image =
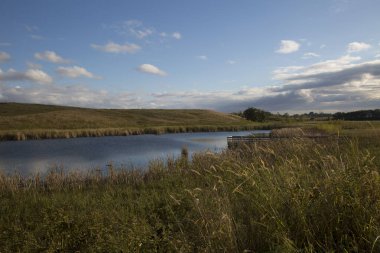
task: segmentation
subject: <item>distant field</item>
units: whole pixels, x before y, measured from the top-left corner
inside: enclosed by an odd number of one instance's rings
[[[194,109],[188,110],[139,109],[93,109],[47,105],[6,103],[0,103],[0,139],[17,139],[64,138],[84,136],[121,135],[151,133],[202,131],[239,130],[251,129],[255,127],[255,124],[235,115],[228,114],[207,110],[198,110]]]

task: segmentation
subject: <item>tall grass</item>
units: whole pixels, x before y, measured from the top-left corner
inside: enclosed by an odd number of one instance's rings
[[[0,141],[11,140],[15,140],[19,141],[24,140],[46,139],[65,138],[90,137],[115,136],[123,136],[147,134],[154,134],[177,133],[200,132],[234,131],[256,130],[259,127],[252,125],[248,125],[244,126],[240,125],[214,126],[216,125],[194,125],[192,126],[171,126],[136,128],[121,128],[87,129],[69,129],[65,130],[59,129],[12,130],[2,131],[0,129]]]
[[[106,174],[99,171],[65,173],[59,170],[52,171],[45,176],[35,175],[27,178],[14,174],[10,175],[0,174],[0,252],[78,251],[93,252],[298,252],[380,252],[380,216],[380,151],[372,143],[379,143],[379,137],[373,137],[365,139],[321,139],[317,141],[310,139],[293,139],[259,143],[249,146],[243,145],[233,150],[227,150],[220,154],[206,152],[193,155],[192,160],[188,161],[185,149],[181,158],[164,161],[152,161],[147,172],[110,167]]]

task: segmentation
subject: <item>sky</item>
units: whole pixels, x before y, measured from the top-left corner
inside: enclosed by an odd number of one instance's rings
[[[229,112],[237,112],[252,106],[276,113],[329,112],[380,108],[380,0],[232,0],[77,0],[0,0],[0,102],[16,102],[67,105],[95,108],[198,108]]]

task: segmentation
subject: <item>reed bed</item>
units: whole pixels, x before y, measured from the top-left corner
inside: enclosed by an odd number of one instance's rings
[[[376,145],[380,140],[379,136],[368,136],[357,139],[301,139],[297,138],[245,145],[217,154],[206,152],[194,154],[190,162],[184,150],[181,158],[152,161],[145,172],[110,166],[106,172],[96,170],[85,172],[54,170],[45,175],[34,175],[26,178],[16,174],[0,173],[0,252],[225,252],[380,252],[380,246],[380,152]]]
[[[234,131],[238,131],[253,130],[257,128],[257,126],[249,125],[244,126],[238,125],[221,126],[207,125],[201,125],[197,126],[179,126],[157,127],[135,128],[121,128],[87,129],[70,129],[64,130],[60,129],[54,130],[43,129],[25,130],[0,131],[0,141],[13,140],[20,141],[25,140],[48,139],[67,138],[90,137],[115,136],[127,136],[131,135],[154,134],[177,133],[200,132]]]

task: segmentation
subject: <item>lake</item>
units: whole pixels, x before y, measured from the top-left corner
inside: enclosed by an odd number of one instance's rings
[[[183,147],[187,147],[190,155],[195,152],[208,150],[214,152],[219,152],[227,147],[227,142],[226,137],[233,135],[247,135],[253,133],[265,133],[270,132],[265,130],[259,130],[258,131],[191,133],[152,135],[119,136],[89,138],[57,139],[18,141],[10,141],[0,142],[0,169],[6,172],[12,172],[17,171],[24,175],[32,174],[37,172],[44,173],[50,168],[61,166],[66,169],[84,170],[98,168],[105,169],[107,164],[111,162],[115,165],[131,168],[145,168],[151,160],[179,156]]]

